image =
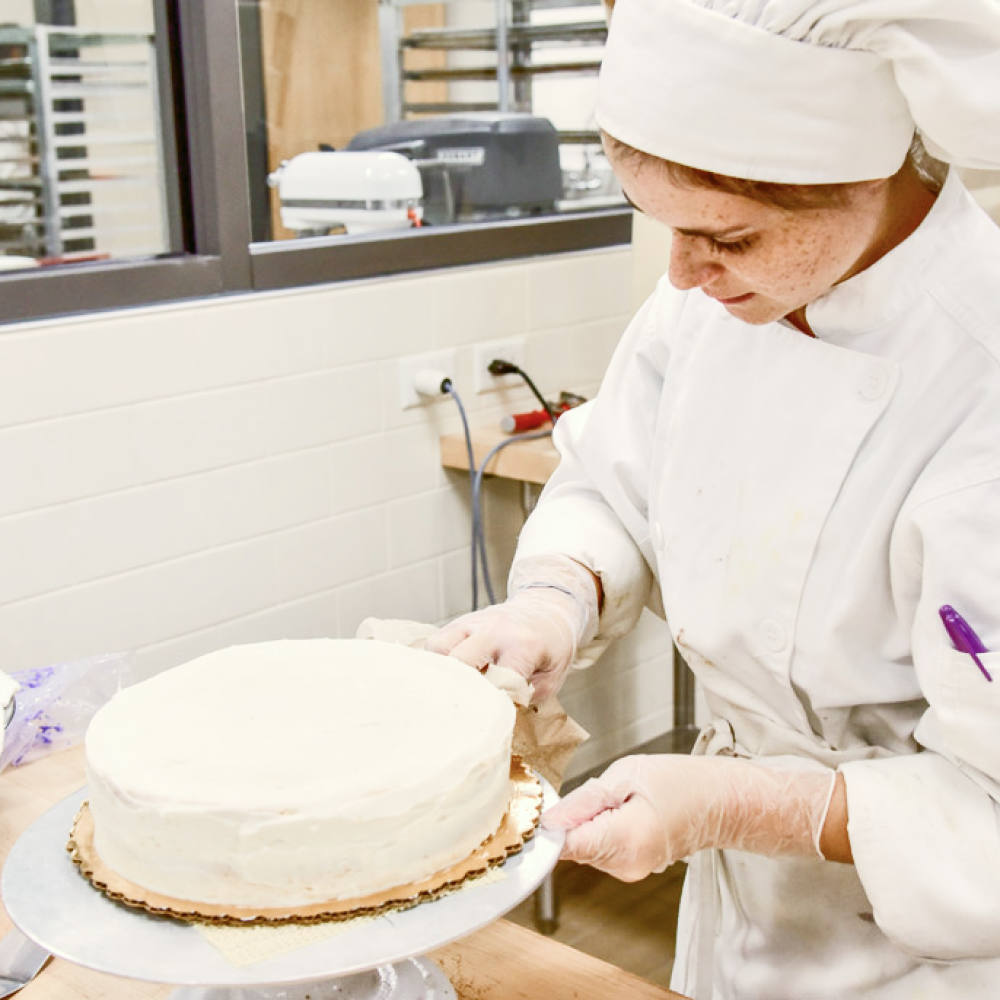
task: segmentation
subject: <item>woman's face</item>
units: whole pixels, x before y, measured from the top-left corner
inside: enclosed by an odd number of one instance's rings
[[[804,330],[804,308],[836,284],[873,263],[882,253],[885,183],[877,181],[852,187],[848,203],[834,207],[787,210],[716,189],[676,185],[659,164],[629,161],[615,163],[617,174],[630,201],[645,214],[668,226],[673,234],[668,275],[672,284],[681,290],[697,289],[720,302],[732,315],[750,324],[763,324],[786,316]]]

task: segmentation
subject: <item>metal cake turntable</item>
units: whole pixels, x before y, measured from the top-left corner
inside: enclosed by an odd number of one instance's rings
[[[79,873],[66,849],[69,831],[88,790],[83,787],[46,812],[18,839],[4,867],[0,890],[9,916],[24,934],[58,957],[95,970],[129,978],[177,985],[170,1000],[455,1000],[456,995],[442,969],[423,955],[492,923],[532,893],[556,865],[564,834],[539,828],[522,850],[502,864],[504,879],[466,887],[453,894],[346,928],[336,935],[250,965],[232,965],[193,924],[133,909],[107,898]],[[544,809],[555,803],[559,795],[542,779]]]

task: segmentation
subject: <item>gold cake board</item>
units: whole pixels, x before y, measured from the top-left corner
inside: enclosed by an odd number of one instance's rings
[[[534,834],[541,814],[543,791],[539,779],[521,758],[512,755],[508,808],[497,831],[464,860],[423,880],[355,899],[330,901],[293,908],[251,908],[211,904],[175,899],[146,889],[123,878],[104,864],[95,850],[93,818],[87,802],[83,803],[76,817],[67,847],[73,861],[96,888],[112,899],[153,914],[170,916],[186,921],[233,925],[311,923],[346,920],[409,908],[425,901],[436,899],[459,888],[467,881],[483,874],[517,853]]]

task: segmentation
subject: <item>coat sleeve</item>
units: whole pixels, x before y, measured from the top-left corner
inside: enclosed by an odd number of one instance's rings
[[[1000,559],[996,542],[1000,535],[1000,468],[984,466],[978,475],[968,477],[966,483],[919,505],[901,522],[891,556],[894,580],[901,581],[896,599],[916,606],[912,639],[914,668],[928,706],[914,734],[922,751],[912,755],[854,762],[842,766],[847,788],[850,838],[858,874],[873,905],[876,922],[901,948],[924,959],[949,961],[1000,955]],[[942,604],[953,604],[972,624],[991,652],[980,657],[994,681],[988,681],[969,655],[954,650],[937,614]]]
[[[568,555],[585,565],[601,578],[604,596],[598,641],[622,636],[633,627],[652,592],[651,550],[649,537],[647,486],[656,416],[663,389],[663,375],[667,354],[664,324],[669,324],[662,287],[649,298],[630,324],[612,358],[600,390],[595,399],[561,416],[553,437],[561,459],[522,531],[514,560],[545,554]]]

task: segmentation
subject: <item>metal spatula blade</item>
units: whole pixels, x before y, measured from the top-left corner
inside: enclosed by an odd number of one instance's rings
[[[10,931],[0,942],[0,1000],[11,996],[32,980],[50,958],[50,954],[15,928]]]

